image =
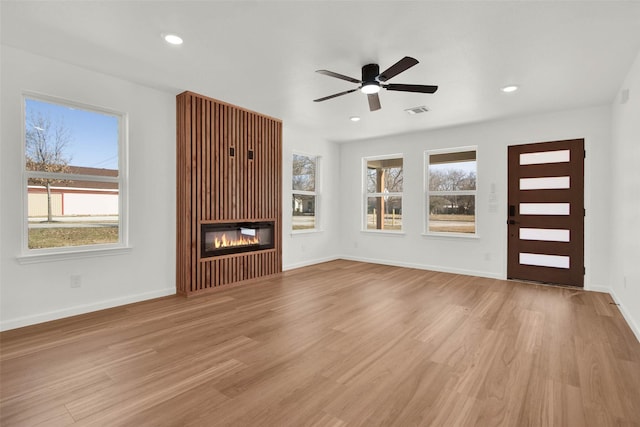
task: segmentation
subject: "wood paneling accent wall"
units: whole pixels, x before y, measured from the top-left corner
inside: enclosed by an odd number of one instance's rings
[[[230,284],[282,272],[281,246],[282,242],[281,217],[282,121],[191,92],[184,92],[177,97],[177,293],[187,295],[212,290]],[[226,222],[275,221],[275,249],[201,259],[200,224]]]

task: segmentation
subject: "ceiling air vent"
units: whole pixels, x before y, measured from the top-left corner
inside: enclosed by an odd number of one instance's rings
[[[406,111],[408,114],[413,115],[427,112],[430,110],[425,106],[417,106],[419,107],[415,107],[403,110]]]

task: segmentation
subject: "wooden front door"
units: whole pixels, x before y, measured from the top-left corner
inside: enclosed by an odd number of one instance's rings
[[[508,255],[507,278],[518,279],[583,287],[584,277],[584,140],[579,139],[512,146],[508,147]]]

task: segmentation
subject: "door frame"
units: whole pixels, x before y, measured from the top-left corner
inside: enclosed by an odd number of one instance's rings
[[[535,143],[507,145],[507,202],[505,208],[507,221],[506,232],[506,253],[505,278],[516,280],[530,280],[538,282],[579,287],[584,287],[586,273],[585,264],[586,257],[585,250],[585,221],[586,217],[585,202],[585,141],[583,137],[578,139],[551,141]],[[569,172],[574,183],[578,173],[580,177],[578,182],[582,187],[581,192],[574,194],[571,200],[571,215],[566,217],[564,222],[562,217],[555,217],[560,223],[565,222],[564,228],[572,229],[571,245],[567,244],[562,254],[570,255],[570,263],[578,262],[578,265],[572,263],[570,269],[564,271],[551,267],[543,267],[525,266],[521,264],[514,257],[519,255],[511,253],[514,239],[520,241],[519,237],[512,236],[514,230],[519,234],[520,214],[518,210],[515,217],[510,217],[510,205],[514,194],[520,195],[519,179],[510,180],[514,168],[519,168],[521,164],[515,164],[516,153],[513,160],[510,155],[513,149],[517,154],[528,147],[543,148],[546,144],[551,151],[567,149],[571,150],[571,160],[579,158],[579,162],[575,164],[576,169]],[[553,252],[545,252],[544,248],[553,246],[553,242],[533,241],[539,244],[528,242],[524,245],[543,249],[540,253],[557,254]],[[554,218],[540,217],[532,221],[540,227],[551,224]],[[549,176],[556,176],[554,171],[563,169],[559,164],[549,163]],[[558,197],[558,201],[553,199],[557,195],[552,192],[548,194],[553,198],[548,202],[569,200]],[[578,217],[582,220],[576,225],[571,221]],[[518,264],[518,274],[514,274],[514,263]],[[509,224],[510,218],[516,221],[516,225]],[[523,201],[517,197],[518,203]],[[557,222],[549,228],[557,226]],[[564,190],[559,190],[557,196]],[[527,201],[535,202],[535,199]],[[568,172],[558,172],[564,174]],[[580,233],[576,234],[579,229]]]

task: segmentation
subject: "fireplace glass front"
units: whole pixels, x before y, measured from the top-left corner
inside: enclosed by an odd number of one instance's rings
[[[201,229],[202,234],[201,239],[202,245],[201,258],[256,251],[274,248],[274,222],[234,222],[232,223],[202,224]]]

